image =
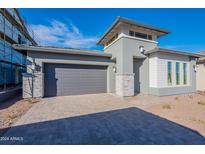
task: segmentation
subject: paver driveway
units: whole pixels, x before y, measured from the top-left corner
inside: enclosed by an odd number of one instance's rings
[[[98,94],[94,95],[68,96],[42,99],[42,102],[35,104],[3,137],[23,137],[21,138],[12,138],[13,140],[2,141],[1,139],[0,144],[205,144],[205,139],[199,134],[188,128],[182,126],[147,112],[140,109],[138,104],[128,100],[124,100],[108,94]]]

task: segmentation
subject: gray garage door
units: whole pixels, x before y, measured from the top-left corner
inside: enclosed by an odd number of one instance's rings
[[[71,95],[99,93],[105,93],[107,90],[107,70],[106,66],[98,66],[86,65],[56,64],[45,64],[44,69],[45,76],[44,81],[44,95],[48,97],[49,96],[58,96]]]

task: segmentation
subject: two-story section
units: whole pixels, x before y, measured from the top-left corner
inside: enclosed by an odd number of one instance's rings
[[[195,85],[196,81],[195,76],[195,71],[194,71],[197,58],[200,55],[185,52],[181,52],[159,48],[158,49],[158,45],[157,39],[169,33],[169,31],[140,23],[120,17],[117,18],[117,19],[111,26],[98,42],[98,44],[104,46],[104,52],[112,54],[112,59],[115,60],[115,91],[117,95],[124,96],[131,96],[135,95],[139,93],[150,94],[162,96],[163,95],[168,95],[186,93],[191,93],[196,91]]]
[[[37,46],[19,45],[13,46],[15,50],[27,52],[27,61],[31,62],[27,66],[27,73],[35,75],[35,80],[32,80],[31,76],[25,76],[23,86],[23,98],[38,97],[46,97],[68,95],[72,95],[102,93],[113,93],[123,97],[126,96],[133,96],[140,93],[160,96],[169,95],[174,95],[188,93],[194,93],[196,90],[196,61],[201,55],[188,52],[175,51],[158,47],[158,38],[163,36],[169,33],[169,31],[136,22],[120,17],[116,20],[98,42],[97,44],[104,46],[104,53],[97,51],[91,51],[76,49]],[[30,82],[34,82],[31,89]],[[33,68],[32,70],[28,68]]]

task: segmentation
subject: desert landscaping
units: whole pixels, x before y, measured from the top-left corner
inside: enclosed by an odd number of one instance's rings
[[[167,119],[171,121],[192,129],[198,132],[202,135],[205,136],[205,96],[202,94],[190,94],[190,95],[170,96],[161,98],[161,102],[165,102],[145,108],[145,110],[159,116]]]
[[[60,111],[66,111],[72,113],[65,113],[62,115],[69,115],[66,117],[74,117],[78,115],[88,115],[91,113],[98,113],[115,109],[125,109],[129,107],[133,107],[138,108],[142,110],[157,116],[168,120],[182,126],[190,129],[197,132],[205,137],[205,95],[202,93],[198,94],[190,94],[160,97],[144,95],[141,94],[137,96],[133,97],[124,98],[124,99],[111,95],[107,94],[101,95],[97,95],[98,97],[102,97],[102,99],[96,99],[96,95],[90,95],[67,97],[58,97],[51,99],[43,99],[38,103],[36,103],[40,100],[35,101],[27,100],[23,100],[19,97],[1,104],[0,107],[0,127],[1,131],[0,136],[2,136],[8,128],[13,127],[17,121],[26,121],[26,116],[22,117],[29,110],[29,115],[35,111],[37,115],[32,117],[29,116],[28,121],[35,123],[44,119],[44,114],[40,115],[36,109],[37,108],[41,109],[46,108],[52,107],[57,101],[56,111],[58,106]],[[78,101],[82,101],[83,109],[75,106],[76,102],[77,102],[81,105]],[[86,101],[88,96],[92,101]],[[68,107],[68,105],[70,109],[64,109]],[[71,107],[73,103],[74,107]],[[57,114],[55,110],[54,114]],[[78,97],[80,99],[77,101]],[[37,106],[41,106],[40,108]],[[82,110],[82,112],[78,111]],[[74,113],[78,113],[75,115]]]
[[[23,115],[32,107],[33,102],[29,100],[24,100],[19,96],[15,98],[8,101],[4,102],[0,104],[0,136],[2,136],[4,134],[6,130],[10,128],[12,124],[13,124]]]

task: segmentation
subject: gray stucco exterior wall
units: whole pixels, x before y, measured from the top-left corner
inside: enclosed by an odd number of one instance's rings
[[[142,58],[144,59],[148,57],[139,51],[139,47],[142,46],[144,47],[144,50],[148,51],[153,49],[157,47],[157,44],[152,42],[146,41],[138,40],[134,38],[124,37],[122,37],[123,43],[123,52],[124,50],[122,57],[123,55],[123,73],[133,73],[133,58]]]
[[[150,76],[149,71],[149,55],[145,55],[139,51],[139,46],[144,46],[145,51],[148,51],[153,49],[157,47],[157,43],[153,42],[145,41],[134,39],[127,37],[121,37],[121,38],[105,49],[105,52],[111,53],[113,59],[116,59],[116,64],[117,70],[116,77],[120,76],[124,76],[124,78],[120,77],[122,79],[116,79],[117,84],[127,85],[129,84],[125,84],[128,75],[133,76],[134,91],[136,91],[136,89],[139,89],[139,92],[144,94],[148,94],[160,96],[171,95],[190,93],[192,93],[196,92],[196,73],[193,68],[196,63],[196,62],[195,58],[190,58],[190,86],[184,86],[164,88],[151,88],[149,85],[149,80]],[[136,66],[139,67],[139,72],[135,72],[136,64],[138,65],[141,61],[142,65]],[[120,87],[122,91],[123,91],[123,87]],[[124,90],[130,91],[126,88]],[[132,86],[130,86],[130,89],[132,89]],[[176,58],[177,60],[177,56],[176,54]],[[166,56],[162,58],[166,58]],[[140,81],[136,81],[136,79],[138,80]],[[125,82],[123,81],[121,80],[125,80]],[[118,87],[117,90],[119,90]],[[130,80],[129,83],[131,82]],[[141,85],[136,85],[139,84]],[[124,93],[119,93],[122,94]]]
[[[136,91],[137,87],[138,87],[140,93],[148,94],[149,92],[149,61],[147,56],[142,53],[140,53],[139,48],[140,46],[144,46],[145,51],[146,50],[151,50],[157,47],[157,43],[152,41],[140,40],[123,36],[116,41],[111,45],[106,48],[105,47],[105,52],[110,53],[112,54],[112,58],[117,60],[116,61],[117,72],[116,75],[116,90],[118,95],[131,96],[133,96]],[[133,67],[137,61],[142,62],[142,64],[139,68],[139,72],[135,72]]]
[[[34,85],[38,85],[38,89],[34,86],[33,90],[34,97],[43,97],[44,95],[44,64],[47,63],[68,64],[92,65],[107,66],[107,77],[109,81],[108,83],[107,81],[107,92],[112,93],[114,93],[115,85],[114,83],[115,81],[113,69],[114,63],[109,57],[91,56],[82,55],[64,54],[53,53],[45,52],[40,52],[28,51],[27,54],[27,62],[28,60],[27,71],[28,73],[32,73],[31,66],[33,61],[34,62],[35,62],[36,67],[36,71],[34,73]],[[24,98],[28,98],[31,97],[32,89],[29,85],[31,82],[32,78],[24,76],[23,79],[24,83],[23,84],[23,92],[27,95],[23,95]]]
[[[151,41],[146,41],[134,39],[127,37],[121,37],[112,44],[105,49],[105,53],[111,53],[112,57],[90,55],[86,55],[59,53],[43,52],[27,51],[27,72],[32,74],[31,67],[32,63],[35,63],[36,69],[34,72],[34,85],[33,92],[30,85],[32,78],[27,76],[23,76],[23,98],[30,98],[33,93],[34,97],[44,97],[44,64],[50,63],[53,64],[69,64],[88,65],[107,66],[107,93],[115,93],[121,96],[134,96],[136,89],[139,93],[155,95],[160,96],[181,94],[188,93],[194,93],[196,90],[196,73],[193,68],[196,64],[196,59],[192,57],[186,60],[190,62],[190,82],[189,86],[183,86],[164,88],[150,88],[150,82],[149,84],[151,78],[149,72],[150,67],[149,60],[149,55],[145,55],[139,51],[139,46],[143,46],[146,51],[157,47],[157,42]],[[167,60],[168,56],[163,56],[159,57]],[[179,60],[175,54],[174,59]],[[138,72],[135,71],[137,66]],[[116,72],[113,71],[116,67]],[[188,58],[188,56],[185,57]]]

